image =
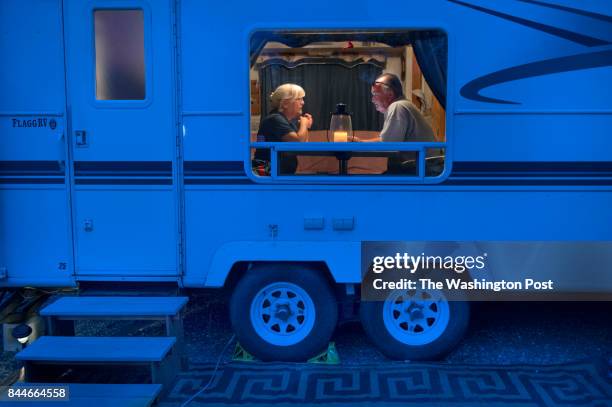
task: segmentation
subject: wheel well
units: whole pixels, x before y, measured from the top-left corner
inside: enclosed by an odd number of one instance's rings
[[[235,263],[234,263],[225,281],[223,288],[233,289],[248,270],[255,266],[271,264],[283,264],[300,265],[306,268],[316,270],[324,276],[332,288],[336,287],[336,283],[326,263],[321,261],[315,262],[303,262],[295,261],[297,262],[285,261],[240,261]]]

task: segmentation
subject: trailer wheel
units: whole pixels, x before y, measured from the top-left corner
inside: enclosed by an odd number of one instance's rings
[[[245,349],[259,359],[265,361],[305,361],[326,348],[335,328],[337,320],[337,302],[328,281],[316,270],[296,265],[278,265],[255,266],[238,282],[230,302],[230,319],[238,340]]]
[[[360,315],[363,327],[371,341],[389,358],[399,360],[430,360],[439,358],[454,348],[464,335],[469,321],[469,304],[464,301],[449,301],[442,290],[396,290],[391,292],[385,301],[365,301],[361,303]]]

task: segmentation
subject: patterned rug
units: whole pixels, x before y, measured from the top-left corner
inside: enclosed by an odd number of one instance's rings
[[[612,406],[612,381],[609,377],[607,363],[584,362],[564,365],[542,366],[511,366],[465,365],[411,363],[387,363],[378,365],[336,366],[278,363],[232,363],[221,366],[214,376],[208,389],[193,400],[188,406],[279,406],[316,405],[347,406],[364,405],[401,406],[412,404],[423,406],[472,406],[476,405],[497,406]],[[209,382],[214,370],[214,365],[193,364],[188,372],[181,372],[172,389],[160,403],[161,407],[179,406]]]

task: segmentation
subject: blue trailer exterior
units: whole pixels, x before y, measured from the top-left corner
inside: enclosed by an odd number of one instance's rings
[[[238,1],[146,0],[29,0],[1,2],[0,9],[1,43],[0,96],[0,267],[6,271],[0,286],[75,286],[82,281],[169,281],[185,287],[222,287],[236,265],[257,262],[296,262],[321,264],[335,283],[360,283],[361,241],[612,241],[612,100],[612,9],[608,2],[439,0],[398,2],[382,13],[378,3],[363,0],[348,4],[312,0],[308,4]],[[442,30],[448,37],[446,104],[446,170],[439,178],[425,182],[333,177],[326,179],[263,179],[252,174],[250,159],[249,57],[254,33],[281,30],[335,31],[427,30]],[[144,24],[146,96],[143,100],[96,100],[93,11],[104,9],[142,9]],[[323,219],[323,228],[314,230],[304,226],[311,219]],[[342,220],[352,222],[352,227],[333,227]]]

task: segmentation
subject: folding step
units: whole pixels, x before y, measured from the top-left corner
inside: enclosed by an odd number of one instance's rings
[[[64,296],[47,305],[40,311],[40,315],[47,318],[48,324],[48,334],[53,335],[74,335],[74,322],[68,322],[81,319],[94,320],[158,320],[165,321],[166,335],[176,337],[177,341],[176,349],[179,354],[184,354],[184,337],[181,313],[188,301],[188,297],[139,297],[87,296]],[[183,367],[186,368],[186,358],[182,358]]]
[[[40,312],[41,316],[57,319],[69,320],[86,319],[142,319],[163,320],[167,318],[178,318],[181,311],[188,301],[188,297],[110,297],[64,296],[45,306]]]
[[[8,388],[13,389],[52,389],[68,388],[67,396],[61,400],[61,406],[72,407],[148,407],[154,403],[161,393],[162,386],[158,384],[85,384],[43,383],[15,383]],[[60,399],[46,399],[40,401],[56,401],[60,402]],[[1,401],[10,401],[5,396]],[[18,403],[16,405],[25,405],[25,403]]]
[[[38,378],[38,369],[44,369],[45,365],[71,364],[102,365],[112,364],[121,365],[145,365],[150,367],[151,383],[169,385],[177,373],[178,365],[173,347],[176,341],[173,337],[79,337],[43,336],[16,355],[16,359],[24,362],[26,383]]]

